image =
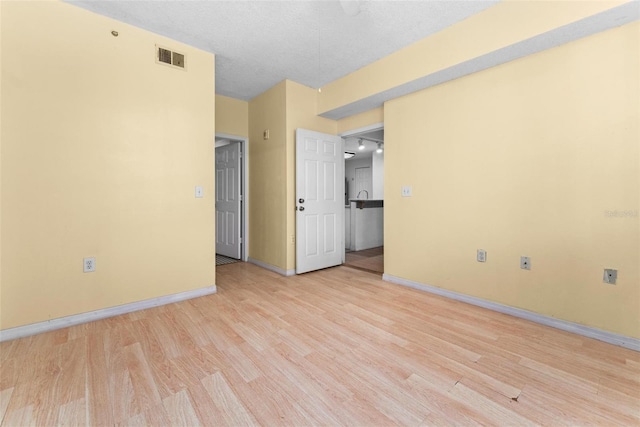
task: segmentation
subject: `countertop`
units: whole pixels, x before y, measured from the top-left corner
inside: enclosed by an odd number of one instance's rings
[[[350,204],[355,203],[357,208],[361,209],[366,208],[376,208],[383,207],[383,204],[384,200],[380,199],[350,199]]]

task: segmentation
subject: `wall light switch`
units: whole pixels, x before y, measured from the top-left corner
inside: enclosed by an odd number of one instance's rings
[[[530,257],[525,256],[521,256],[520,261],[520,268],[523,269],[527,270],[531,270],[531,262]]]
[[[403,186],[402,189],[402,197],[411,197],[412,195],[412,187],[410,186]]]
[[[198,198],[203,198],[203,187],[201,186],[196,186],[195,189],[195,197]]]

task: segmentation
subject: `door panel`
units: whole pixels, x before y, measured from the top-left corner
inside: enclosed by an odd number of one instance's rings
[[[336,231],[337,215],[333,214],[326,214],[324,217],[324,223],[325,231],[324,236],[325,240],[324,244],[326,253],[332,253],[337,250],[336,239],[335,241]]]
[[[324,162],[324,176],[325,180],[324,191],[325,195],[324,200],[334,202],[336,193],[336,167],[335,163]]]
[[[241,239],[240,220],[241,208],[240,185],[240,164],[241,158],[240,153],[241,143],[232,143],[215,149],[216,157],[216,253],[237,259],[241,258]]]
[[[305,256],[309,257],[318,255],[318,242],[317,240],[319,227],[318,226],[318,215],[308,214],[304,216],[305,226],[305,236],[307,236],[306,243],[305,248],[306,246]]]
[[[344,193],[344,169],[343,140],[339,137],[306,130],[299,128],[296,132],[296,273],[302,273],[341,264],[343,260],[343,226],[344,208],[342,198],[337,196]]]

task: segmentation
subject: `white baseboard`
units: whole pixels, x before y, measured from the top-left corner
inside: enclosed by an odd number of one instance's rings
[[[383,274],[383,280],[393,283],[424,291],[498,312],[510,315],[544,325],[580,335],[637,351],[640,351],[640,339],[630,337],[563,320],[521,309],[458,293],[433,286],[427,285],[391,275]]]
[[[72,326],[141,310],[186,300],[202,296],[216,293],[217,290],[215,285],[212,286],[159,297],[135,302],[79,314],[12,328],[0,330],[0,342],[16,339]]]
[[[250,257],[246,260],[250,263],[254,264],[266,269],[277,273],[284,276],[291,276],[295,275],[295,270],[285,270],[267,263],[254,259]]]

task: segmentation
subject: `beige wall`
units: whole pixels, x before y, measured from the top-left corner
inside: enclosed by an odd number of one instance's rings
[[[337,131],[337,122],[317,116],[317,91],[313,89],[291,81],[285,80],[249,102],[249,136],[251,141],[249,150],[250,214],[250,257],[287,271],[295,270],[295,129],[302,128],[333,134]],[[265,129],[270,130],[270,138],[267,142],[262,138]]]
[[[249,228],[250,232],[249,247],[249,257],[282,269],[286,269],[287,249],[286,235],[287,231],[286,196],[287,187],[286,180],[286,146],[287,142],[286,121],[286,83],[284,81],[249,101]],[[263,140],[263,130],[269,130],[269,140]]]
[[[532,1],[506,0],[437,33],[391,54],[348,75],[324,86],[318,100],[318,112],[323,113],[393,88],[425,76],[527,39],[625,3],[627,0],[617,1]]]
[[[637,22],[385,103],[385,273],[632,337],[640,338],[640,232],[639,228],[640,162],[639,22]],[[603,268],[619,269],[617,285],[602,284]],[[519,256],[531,256],[532,271],[519,269]],[[477,248],[488,250],[487,263],[477,263],[475,258]],[[412,198],[399,197],[402,185],[413,185]]]
[[[295,135],[296,129],[301,128],[333,135],[337,135],[337,122],[332,120],[317,116],[317,97],[318,93],[315,89],[287,80],[286,85],[286,112],[287,152],[286,156],[287,168],[287,189],[286,193],[287,215],[287,257],[286,270],[295,269],[295,168]]]
[[[376,124],[383,123],[384,121],[384,111],[383,106],[351,116],[341,119],[337,121],[337,131],[340,135],[345,132],[358,129]]]
[[[1,84],[2,157],[1,162],[1,244],[3,258],[1,276],[1,325],[3,329],[214,285],[215,271],[213,142],[214,128],[214,60],[212,55],[61,2],[1,2],[2,67]],[[186,53],[186,71],[154,63],[155,43]],[[96,256],[96,273],[82,273],[82,258]],[[204,199],[194,199],[194,186],[204,185]],[[112,37],[111,30],[119,31],[119,37]]]
[[[315,115],[612,7],[623,2],[505,2],[324,87],[322,93],[286,80],[247,103],[227,97],[214,96],[214,63],[211,55],[61,2],[1,2],[0,113],[0,328],[7,328],[198,288],[214,284],[213,134],[218,121],[218,132],[250,137],[250,257],[286,270],[295,269],[295,128],[304,128],[334,134],[385,121],[385,269],[388,274],[630,336],[640,337],[639,170],[639,26],[638,22],[388,102],[383,107],[335,122]],[[155,42],[187,53],[186,72],[155,64],[152,54]],[[82,274],[80,264],[84,256],[97,256],[97,273]],[[602,285],[602,268],[618,268],[618,285]],[[519,255],[532,256],[532,271],[518,269]],[[476,248],[488,250],[488,262],[482,265],[474,260]],[[413,198],[399,198],[401,185],[413,185]],[[205,199],[193,198],[194,185],[205,186]],[[181,91],[182,97],[162,97],[170,91]],[[268,142],[261,137],[264,129],[271,131]]]
[[[249,103],[244,101],[216,94],[215,99],[216,109],[215,122],[216,132],[236,136],[249,137]]]

